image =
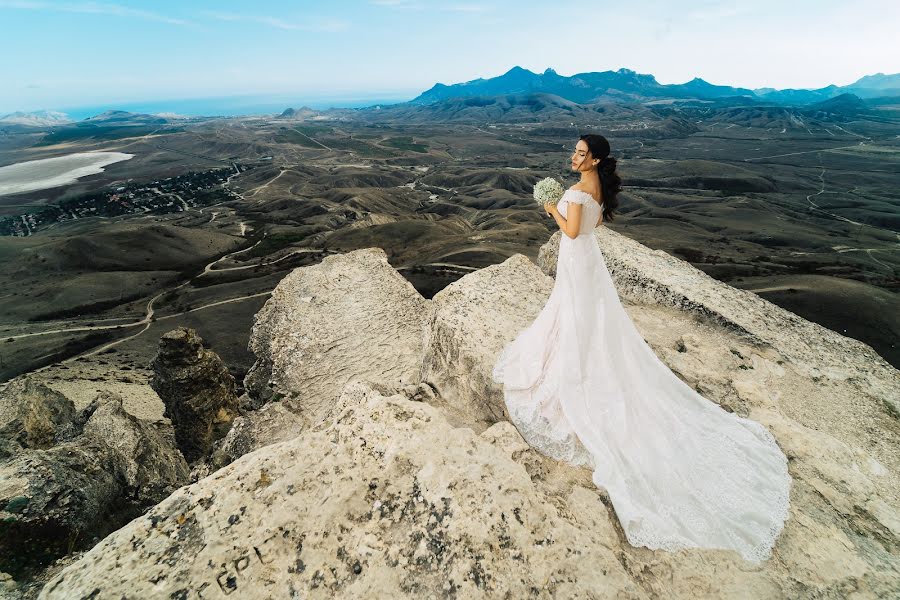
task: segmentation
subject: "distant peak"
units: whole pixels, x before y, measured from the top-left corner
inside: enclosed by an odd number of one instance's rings
[[[691,80],[683,85],[687,86],[691,86],[696,88],[699,87],[714,87],[716,86],[699,77],[696,77]]]
[[[558,75],[558,74],[553,68],[549,68],[549,66],[543,73],[543,75]]]
[[[508,71],[504,75],[528,74],[536,74],[527,69],[523,68],[519,66],[515,66]]]

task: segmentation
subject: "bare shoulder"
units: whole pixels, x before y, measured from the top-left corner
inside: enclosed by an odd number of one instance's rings
[[[590,189],[583,187],[578,183],[577,183],[568,189],[572,190],[579,191],[586,193],[599,203],[602,195],[601,189]]]

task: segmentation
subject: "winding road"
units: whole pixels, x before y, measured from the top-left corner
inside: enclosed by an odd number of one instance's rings
[[[877,229],[884,229],[876,226],[854,221],[841,215],[830,212],[820,207],[812,199],[824,193],[838,193],[836,192],[826,192],[826,188],[825,177],[826,169],[820,166],[821,171],[819,175],[821,186],[818,192],[806,196],[806,199],[813,210],[823,213],[835,219],[859,226],[866,226]],[[853,251],[857,251],[866,252],[873,262],[886,268],[893,271],[893,267],[881,261],[873,255],[873,252],[878,252],[888,250],[887,248],[849,248],[837,246],[833,248],[836,252],[841,253]],[[900,234],[897,234],[899,240]]]
[[[247,252],[261,243],[266,236],[267,232],[252,246],[226,254],[207,264],[202,272],[193,278],[189,279],[174,287],[160,292],[147,301],[145,316],[141,319],[130,323],[110,325],[79,326],[8,336],[4,339],[18,339],[53,334],[116,329],[144,326],[141,330],[130,336],[116,340],[93,350],[70,357],[54,364],[66,363],[82,357],[87,357],[97,354],[128,340],[134,339],[146,331],[155,320],[162,320],[174,318],[182,315],[211,307],[271,294],[272,290],[213,302],[187,310],[154,319],[154,313],[153,304],[161,297],[190,283],[195,279],[211,273],[257,267],[278,262],[292,255],[312,250],[295,251],[274,261],[247,266],[218,269],[212,268],[216,263],[239,254]],[[34,370],[38,371],[54,365],[48,365]]]

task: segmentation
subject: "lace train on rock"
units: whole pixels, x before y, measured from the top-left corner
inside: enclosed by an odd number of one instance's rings
[[[549,457],[592,469],[595,484],[606,489],[630,544],[654,549],[713,548],[736,550],[749,562],[766,561],[789,513],[790,477],[785,456],[770,432],[761,424],[729,412],[699,394],[675,375],[647,344],[623,308],[592,230],[603,207],[582,191],[568,190],[558,205],[564,217],[568,203],[584,204],[581,233],[575,238],[561,236],[555,284],[547,302],[533,322],[503,349],[492,371],[495,382],[502,384],[510,417],[528,443]]]

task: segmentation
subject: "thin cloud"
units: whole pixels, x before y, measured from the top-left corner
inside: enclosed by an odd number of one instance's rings
[[[303,24],[286,21],[275,17],[255,15],[245,15],[230,13],[204,12],[205,15],[211,18],[224,21],[254,23],[284,30],[319,31],[333,32],[346,30],[348,27],[347,23],[340,21],[333,21],[329,20],[316,22],[311,24]]]
[[[480,4],[465,3],[461,4],[444,4],[427,7],[424,3],[417,0],[369,0],[370,4],[386,8],[397,9],[403,9],[422,10],[428,8],[432,8],[439,11],[470,13],[483,13],[493,10],[493,7]]]
[[[90,2],[78,3],[56,3],[33,1],[0,1],[0,9],[12,9],[57,12],[88,14],[98,14],[141,19],[161,22],[173,25],[184,26],[192,25],[189,21],[170,17],[157,13],[116,4]]]
[[[712,4],[687,13],[687,19],[704,21],[715,20],[725,20],[749,14],[753,12],[754,8],[746,5]]]
[[[468,4],[457,4],[455,5],[449,5],[440,7],[440,10],[446,11],[470,13],[483,13],[492,10],[492,7],[484,5]]]
[[[383,7],[397,9],[411,9],[420,10],[423,8],[420,2],[413,0],[370,0],[370,4]]]

